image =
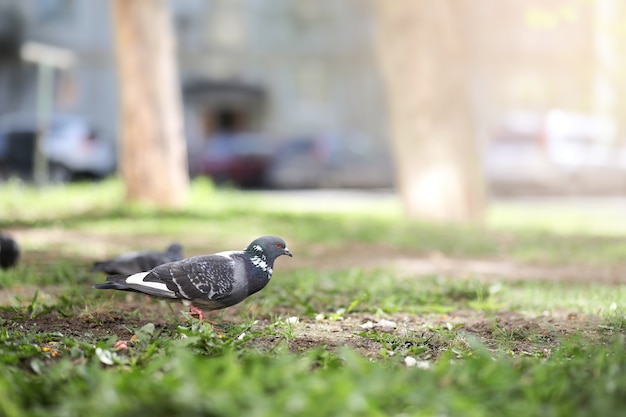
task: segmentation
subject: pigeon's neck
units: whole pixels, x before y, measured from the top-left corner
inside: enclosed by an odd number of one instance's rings
[[[273,271],[273,261],[268,259],[262,252],[260,253],[255,253],[250,256],[250,261],[252,262],[254,271],[260,273],[268,275],[268,280],[270,279]]]
[[[265,287],[271,278],[273,271],[273,260],[268,259],[263,253],[262,251],[256,251],[253,253],[249,254],[249,259],[251,263],[251,274],[249,284],[249,294],[255,293]]]

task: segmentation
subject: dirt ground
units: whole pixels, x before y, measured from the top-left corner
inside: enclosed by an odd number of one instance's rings
[[[471,310],[461,310],[445,314],[409,315],[405,314],[387,315],[383,318],[368,314],[352,313],[340,319],[300,317],[291,325],[292,334],[287,335],[283,329],[267,335],[263,328],[273,325],[269,317],[258,316],[251,330],[259,334],[248,343],[261,350],[272,350],[281,344],[287,344],[289,350],[296,352],[323,346],[332,350],[345,346],[356,350],[369,357],[380,357],[381,349],[403,351],[414,345],[422,346],[424,360],[436,358],[442,351],[458,345],[471,344],[474,339],[480,340],[488,349],[506,348],[511,354],[548,356],[564,337],[576,333],[595,340],[603,338],[608,330],[603,330],[597,318],[573,314],[530,317],[518,313],[505,311],[488,314]],[[0,311],[4,324],[12,329],[26,331],[36,328],[46,332],[58,332],[66,336],[86,340],[93,340],[111,338],[129,340],[133,334],[131,329],[137,329],[148,323],[153,323],[157,330],[173,330],[186,320],[182,315],[177,313],[181,308],[173,307],[175,314],[163,303],[135,299],[128,302],[109,305],[99,311],[88,311],[66,318],[55,312],[32,318],[21,317],[9,310]],[[240,312],[247,307],[236,306],[221,314],[211,313],[208,318],[217,331],[226,331],[232,324],[241,322]],[[289,318],[285,315],[279,315],[284,321]]]
[[[333,350],[343,346],[355,349],[372,358],[380,357],[381,349],[403,351],[416,344],[426,349],[421,357],[428,359],[437,357],[441,352],[455,345],[471,344],[477,338],[490,350],[505,346],[512,354],[548,356],[564,337],[576,333],[597,340],[603,338],[609,330],[602,328],[597,318],[582,316],[568,311],[536,316],[527,316],[516,312],[504,311],[487,313],[470,310],[461,310],[443,314],[406,315],[399,314],[382,317],[354,312],[338,320],[299,317],[288,336],[278,331],[271,335],[260,330],[272,324],[269,317],[258,316],[253,329],[263,335],[249,342],[260,349],[273,349],[279,344],[287,344],[290,350],[295,352],[323,346]],[[399,252],[385,247],[376,248],[355,245],[337,254],[335,249],[322,246],[309,248],[306,257],[297,257],[281,264],[280,268],[318,267],[318,259],[326,259],[322,268],[347,268],[355,264],[363,268],[392,267],[399,272],[415,276],[438,274],[457,276],[470,276],[486,280],[549,279],[580,283],[592,274],[600,282],[619,284],[626,280],[625,271],[610,267],[589,269],[576,266],[548,266],[528,265],[497,259],[452,259],[436,253],[425,256]],[[157,329],[175,329],[184,317],[177,313],[182,307],[174,307],[174,314],[163,302],[149,301],[136,297],[127,298],[114,305],[99,306],[71,317],[64,317],[54,312],[34,318],[17,317],[11,309],[0,310],[4,325],[17,329],[29,330],[35,327],[47,332],[59,332],[67,336],[91,340],[112,337],[128,340],[132,335],[132,330],[153,322]],[[32,229],[17,232],[22,240],[29,239],[40,241],[92,241],[104,253],[117,246],[115,241],[101,242],[102,236],[69,236]],[[208,317],[219,329],[241,321],[241,312],[250,307],[244,303]],[[0,290],[0,305],[7,305],[17,294],[21,300],[30,300],[37,288],[28,284]],[[45,265],[46,259],[56,254],[31,252],[24,254],[22,261]],[[44,293],[49,297],[56,297],[55,287],[46,287]],[[169,242],[150,241],[150,247],[165,247]],[[272,313],[284,318],[289,317],[289,311]],[[378,254],[375,259],[370,258],[372,253]]]

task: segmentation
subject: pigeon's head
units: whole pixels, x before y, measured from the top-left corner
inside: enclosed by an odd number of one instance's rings
[[[279,256],[284,255],[292,256],[292,254],[287,247],[285,242],[282,238],[274,236],[263,236],[253,241],[244,251],[256,256],[263,255],[271,262]]]
[[[176,254],[180,254],[182,257],[182,251],[183,249],[181,244],[176,242],[175,242],[168,246],[166,252]]]

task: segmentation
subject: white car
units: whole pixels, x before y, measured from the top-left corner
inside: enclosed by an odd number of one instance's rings
[[[616,165],[619,160],[620,147],[609,139],[615,135],[615,126],[613,122],[593,115],[555,109],[545,112],[514,111],[507,116],[485,144],[483,157],[486,174],[491,186],[499,192],[506,193],[513,193],[521,191],[540,192],[570,191],[578,189],[588,182],[583,179],[601,175],[614,177],[617,170],[624,168]]]
[[[62,114],[55,114],[50,117],[48,128],[43,143],[43,151],[48,161],[51,181],[55,182],[66,181],[78,178],[101,178],[113,172],[116,167],[116,154],[115,143],[109,138],[104,137],[93,129],[85,119],[74,115]],[[34,114],[26,113],[13,113],[0,116],[0,174],[5,177],[18,176],[28,180],[31,176],[37,128],[36,118]]]

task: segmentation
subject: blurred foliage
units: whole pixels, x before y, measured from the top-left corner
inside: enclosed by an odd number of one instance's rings
[[[143,353],[131,352],[130,357],[151,355],[149,360],[118,360],[116,354],[105,355],[103,350],[62,338],[62,357],[44,366],[45,358],[31,346],[32,353],[24,363],[0,366],[0,412],[7,417],[26,415],[43,416],[120,416],[143,415],[231,416],[250,415],[258,416],[403,415],[429,416],[444,415],[484,416],[500,415],[521,416],[554,415],[581,416],[595,415],[617,416],[626,405],[626,374],[624,367],[626,356],[622,340],[606,347],[590,346],[580,342],[572,342],[561,347],[548,361],[531,358],[495,356],[476,343],[472,353],[459,362],[453,355],[444,357],[427,369],[414,368],[404,369],[398,363],[372,362],[348,350],[332,353],[319,348],[300,355],[287,354],[270,356],[249,352],[240,353],[234,343],[218,351],[209,350],[202,355],[186,348],[206,336],[202,329],[185,329],[189,339],[161,341],[147,338]],[[32,335],[15,335],[4,333],[0,341],[3,356],[11,345],[32,346],[40,341]]]
[[[109,237],[113,236],[131,246],[135,238],[167,236],[181,241],[194,252],[206,254],[207,248],[221,249],[237,245],[263,234],[283,235],[292,246],[303,249],[298,256],[311,256],[306,247],[321,245],[338,248],[351,242],[394,248],[424,255],[440,253],[450,256],[473,257],[505,257],[518,260],[544,263],[619,264],[626,256],[626,243],[616,231],[626,229],[622,216],[609,215],[592,217],[575,209],[556,206],[533,211],[525,205],[517,206],[510,203],[495,204],[484,227],[417,222],[404,219],[398,206],[392,202],[375,200],[362,206],[344,211],[327,211],[328,198],[308,198],[300,200],[278,193],[267,194],[215,188],[209,180],[200,177],[193,182],[189,202],[184,210],[161,210],[148,205],[124,203],[122,184],[116,178],[98,183],[80,183],[37,190],[14,181],[0,185],[0,229],[31,228],[38,227],[59,228]],[[31,250],[66,250],[82,257],[93,257],[80,242],[68,241],[49,245],[39,242],[29,243]]]

